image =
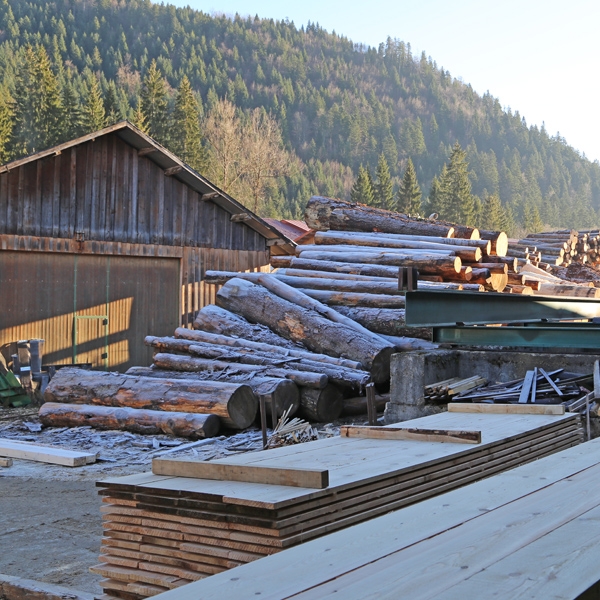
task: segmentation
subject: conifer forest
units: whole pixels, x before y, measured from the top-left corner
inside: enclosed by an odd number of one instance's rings
[[[196,10],[138,0],[0,0],[0,165],[7,162],[127,119],[262,217],[300,218],[310,195],[332,196],[418,215],[438,213],[441,218],[487,229],[503,229],[513,234],[552,228],[592,228],[600,223],[600,167],[573,148],[559,135],[528,124],[519,112],[504,108],[491,93],[480,95],[427,55],[414,56],[409,43],[389,38],[377,47],[367,47],[312,23],[300,28],[291,22],[250,17],[210,15]]]

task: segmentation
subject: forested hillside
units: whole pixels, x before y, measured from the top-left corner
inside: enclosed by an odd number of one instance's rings
[[[359,172],[376,192],[386,186],[394,192],[394,202],[405,202],[414,213],[441,209],[437,202],[454,161],[467,165],[473,200],[468,219],[479,226],[539,227],[596,227],[600,208],[600,166],[584,158],[561,138],[527,125],[518,112],[504,111],[498,100],[488,94],[481,97],[427,56],[413,56],[409,44],[389,39],[377,48],[364,47],[312,24],[299,29],[292,23],[254,18],[229,18],[137,0],[0,0],[0,162],[5,162],[127,117],[225,188],[265,216],[298,217],[311,194],[349,198]],[[227,142],[238,138],[238,154],[224,157]],[[256,161],[269,155],[270,168],[258,167]],[[390,181],[380,180],[388,168]],[[419,207],[418,188],[424,196]]]

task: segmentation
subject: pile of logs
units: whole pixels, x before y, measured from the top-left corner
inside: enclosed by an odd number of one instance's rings
[[[583,231],[563,230],[528,234],[524,239],[510,241],[509,255],[517,257],[521,260],[529,261],[534,265],[544,269],[560,266],[567,266],[573,263],[599,265],[600,261],[600,231],[596,229]]]

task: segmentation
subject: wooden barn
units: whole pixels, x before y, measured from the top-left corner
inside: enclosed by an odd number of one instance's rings
[[[44,339],[44,364],[87,363],[120,371],[132,365],[149,365],[151,351],[142,344],[145,335],[171,335],[178,325],[189,326],[199,308],[214,301],[216,287],[202,282],[205,269],[259,270],[268,266],[270,253],[293,252],[291,241],[128,122],[123,122],[0,167],[0,351],[6,356],[15,351],[13,345],[18,339]]]

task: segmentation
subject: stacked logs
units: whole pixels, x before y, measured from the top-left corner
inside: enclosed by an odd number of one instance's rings
[[[315,232],[310,244],[297,246],[296,257],[273,257],[272,266],[294,270],[309,270],[328,273],[332,272],[396,279],[398,267],[415,267],[419,273],[420,287],[502,291],[507,284],[507,273],[512,261],[504,259],[509,240],[504,232],[481,231],[475,228],[426,219],[416,218],[376,208],[315,196],[310,199],[305,210],[305,221]],[[379,308],[399,308],[396,300],[326,294],[319,288],[312,295],[329,304],[348,306],[368,306]],[[287,271],[284,275],[301,276]],[[339,288],[340,293],[347,291]]]

